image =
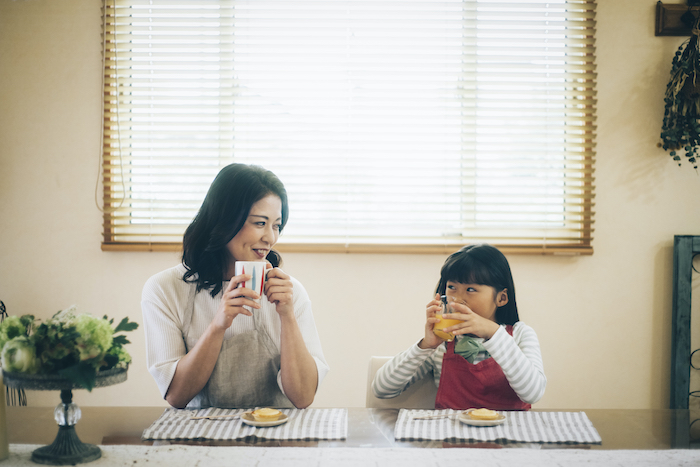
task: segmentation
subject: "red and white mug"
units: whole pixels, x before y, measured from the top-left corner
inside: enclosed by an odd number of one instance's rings
[[[263,294],[263,289],[266,276],[266,270],[267,262],[257,261],[235,261],[235,274],[236,276],[244,274],[248,274],[252,276],[251,279],[244,282],[239,283],[238,287],[248,288],[257,292],[261,297]]]

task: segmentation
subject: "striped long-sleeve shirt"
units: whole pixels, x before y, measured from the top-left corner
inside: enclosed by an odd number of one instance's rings
[[[483,353],[476,356],[474,363],[482,361],[490,356],[499,364],[512,388],[521,400],[531,404],[537,402],[544,394],[546,382],[538,338],[534,330],[522,322],[517,322],[513,327],[513,336],[509,335],[503,324],[490,340],[479,339],[489,354]],[[420,349],[416,343],[405,351],[397,355],[378,370],[372,383],[373,394],[379,398],[391,398],[397,396],[417,381],[432,374],[436,386],[439,386],[443,356],[446,350],[446,344],[442,344],[435,349]]]

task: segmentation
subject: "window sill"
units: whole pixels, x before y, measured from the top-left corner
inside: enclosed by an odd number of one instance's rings
[[[360,254],[439,254],[446,255],[455,252],[462,246],[467,244],[432,245],[428,244],[423,245],[413,244],[315,244],[293,243],[279,243],[274,248],[281,253],[344,253],[349,254],[353,253]],[[563,255],[568,256],[593,255],[593,246],[560,245],[543,246],[539,245],[505,245],[493,244],[506,254],[543,255]],[[158,243],[102,243],[101,251],[140,251],[171,252],[182,251],[182,246],[181,242]]]

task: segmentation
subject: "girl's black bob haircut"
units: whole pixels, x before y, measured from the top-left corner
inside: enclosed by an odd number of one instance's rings
[[[228,264],[229,256],[227,245],[241,229],[246,221],[253,204],[271,194],[279,197],[282,205],[280,231],[286,225],[289,214],[287,194],[283,184],[274,173],[259,166],[234,163],[222,168],[211,185],[199,211],[184,233],[182,262],[187,269],[182,280],[197,283],[197,291],[211,289],[210,294],[214,297],[221,291]],[[266,259],[276,268],[281,262],[281,257],[278,252],[271,250]]]
[[[435,291],[440,295],[444,295],[448,281],[466,284],[477,284],[491,286],[498,292],[506,290],[508,298],[507,304],[497,309],[495,318],[498,324],[512,325],[519,321],[517,309],[514,283],[508,261],[500,250],[488,244],[477,244],[463,247],[458,251],[450,255],[442,266],[440,280]]]

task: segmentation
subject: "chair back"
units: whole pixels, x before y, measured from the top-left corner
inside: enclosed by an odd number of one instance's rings
[[[405,391],[395,398],[385,399],[381,399],[374,396],[371,387],[372,382],[377,371],[393,357],[372,356],[370,357],[368,373],[366,401],[366,408],[396,408],[419,409],[434,409],[437,390],[431,375],[415,383]]]

